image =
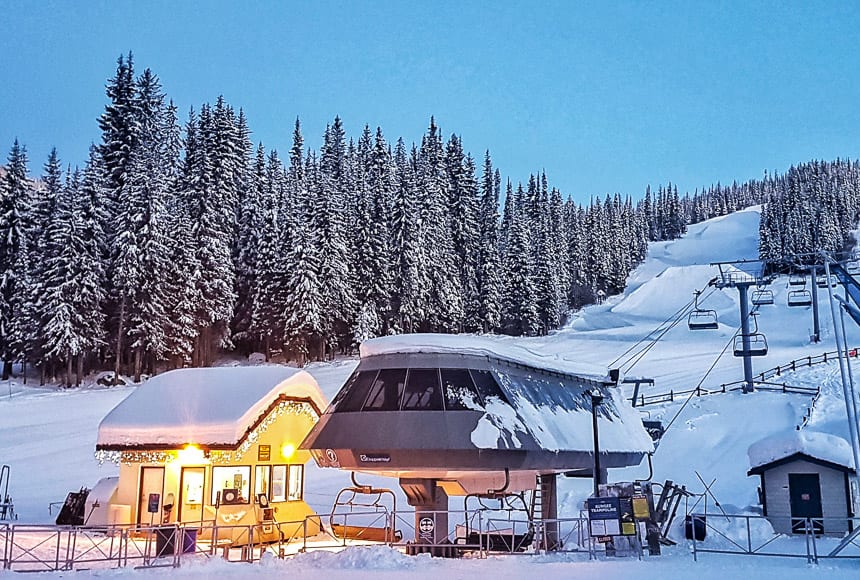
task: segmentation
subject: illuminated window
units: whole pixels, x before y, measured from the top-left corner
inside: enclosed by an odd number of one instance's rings
[[[289,488],[288,501],[297,501],[302,499],[303,495],[303,469],[304,465],[289,465]]]
[[[213,506],[216,502],[216,496],[220,491],[222,504],[231,503],[249,503],[250,493],[250,486],[251,466],[216,466],[212,468],[212,500]],[[229,493],[234,491],[237,496],[234,502],[228,496],[233,494]]]
[[[281,502],[286,501],[287,465],[274,465],[272,468],[272,492],[271,501],[276,502]]]
[[[271,491],[270,487],[271,477],[271,468],[267,465],[258,465],[255,469],[254,498],[255,502],[259,494],[264,494],[268,497],[271,497]]]

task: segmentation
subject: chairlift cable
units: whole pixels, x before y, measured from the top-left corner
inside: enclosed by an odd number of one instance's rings
[[[711,287],[707,294],[703,297],[697,296],[689,302],[680,310],[673,314],[674,319],[670,318],[663,322],[656,328],[644,339],[640,341],[637,345],[641,343],[663,327],[671,319],[671,324],[663,329],[657,336],[653,338],[649,344],[641,350],[635,353],[625,360],[621,367],[626,367],[625,372],[629,372],[636,364],[641,361],[651,348],[653,348],[662,337],[681,322],[691,311],[691,307],[698,307],[697,299],[701,298],[704,302],[716,289]],[[615,366],[617,359],[609,366]],[[623,354],[629,353],[632,348]]]
[[[664,433],[668,430],[683,411],[692,398],[710,374],[728,349],[729,345],[733,345],[735,339],[741,331],[741,327],[739,327],[731,337],[720,353],[709,368],[696,386],[691,392],[681,407],[666,427],[665,426]],[[750,311],[750,316],[757,312],[759,306],[754,306]]]

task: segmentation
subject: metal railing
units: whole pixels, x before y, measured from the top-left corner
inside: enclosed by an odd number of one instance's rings
[[[823,559],[845,559],[860,560],[860,543],[856,530],[860,529],[860,518],[794,518],[787,516],[780,518],[751,515],[702,514],[696,513],[689,516],[692,527],[704,532],[704,539],[699,539],[697,533],[692,533],[692,548],[694,560],[698,560],[699,555],[706,553],[796,558],[804,558],[810,563],[817,563]],[[791,534],[774,531],[773,522],[783,528],[793,530]]]
[[[754,376],[755,387],[760,390],[786,393],[818,395],[819,389],[797,386],[770,381],[776,377],[781,377],[783,373],[793,372],[799,369],[827,363],[838,360],[838,351],[829,351],[818,355],[812,355],[793,360],[788,363],[763,371]],[[720,386],[712,389],[701,387],[671,391],[650,395],[639,395],[634,401],[631,397],[631,403],[635,407],[661,403],[674,402],[676,398],[683,397],[689,395],[704,396],[742,390],[745,381],[740,380],[721,384]],[[852,358],[860,358],[860,346],[847,350],[848,356]]]

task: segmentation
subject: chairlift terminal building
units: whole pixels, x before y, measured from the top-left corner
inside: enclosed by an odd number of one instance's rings
[[[411,504],[420,510],[447,510],[447,496],[533,490],[538,476],[554,483],[556,473],[591,477],[594,463],[591,392],[597,390],[605,399],[597,408],[601,467],[616,468],[638,465],[654,446],[638,414],[606,375],[571,372],[508,342],[471,336],[423,334],[380,338],[362,343],[359,365],[300,447],[311,452],[318,465],[397,477]],[[545,518],[555,515],[555,503],[547,501]]]

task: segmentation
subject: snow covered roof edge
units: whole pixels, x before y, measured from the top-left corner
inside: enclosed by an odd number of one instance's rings
[[[360,345],[360,354],[361,358],[387,354],[415,354],[419,353],[452,354],[493,357],[514,363],[603,382],[609,382],[607,369],[585,363],[574,362],[554,356],[547,356],[530,349],[520,341],[515,342],[506,337],[466,334],[417,333],[379,337],[367,340]]]
[[[829,463],[853,469],[854,465],[852,450],[848,442],[840,437],[824,433],[807,430],[794,430],[771,436],[752,444],[748,449],[748,455],[751,470],[774,463],[782,459],[798,454],[805,455]]]

